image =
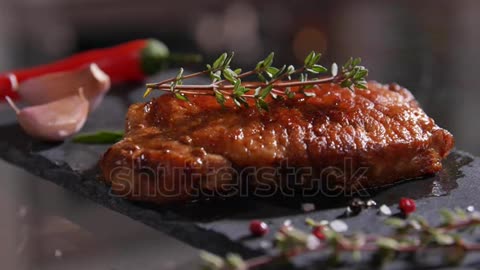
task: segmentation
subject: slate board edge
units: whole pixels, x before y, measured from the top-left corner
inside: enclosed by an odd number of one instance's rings
[[[203,228],[195,223],[182,222],[182,226],[178,226],[178,223],[170,222],[159,222],[155,211],[142,208],[132,204],[123,199],[112,197],[108,195],[108,187],[100,181],[96,181],[95,188],[97,192],[96,196],[92,196],[82,185],[85,179],[78,173],[72,170],[68,164],[57,164],[40,155],[33,153],[28,155],[17,149],[2,146],[0,149],[0,157],[12,164],[43,179],[53,183],[72,192],[112,210],[155,229],[195,247],[204,250],[217,254],[225,255],[227,252],[231,252],[240,254],[246,258],[257,256],[265,253],[260,249],[253,249],[236,242],[232,241],[223,235]],[[71,178],[73,181],[64,181],[65,177]]]

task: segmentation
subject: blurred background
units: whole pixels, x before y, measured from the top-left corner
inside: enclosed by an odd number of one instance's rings
[[[480,17],[478,13],[480,2],[475,0],[450,1],[446,0],[415,1],[411,0],[397,1],[281,1],[277,0],[253,1],[184,0],[168,1],[144,0],[130,1],[121,0],[0,0],[0,71],[42,63],[57,59],[77,51],[112,45],[136,38],[153,37],[162,40],[175,52],[199,52],[210,59],[224,51],[236,51],[236,65],[251,66],[270,51],[276,51],[277,63],[299,63],[312,48],[324,54],[323,63],[328,64],[332,61],[342,62],[350,56],[361,56],[370,71],[370,78],[383,82],[396,82],[410,89],[415,95],[429,115],[455,135],[458,148],[480,155],[480,128],[476,119],[480,112],[478,104],[480,79],[478,68],[480,61]]]
[[[299,63],[311,49],[324,53],[322,63],[343,62],[350,56],[360,56],[370,71],[369,78],[384,82],[396,82],[410,89],[430,116],[455,135],[457,148],[480,156],[479,88],[480,38],[480,0],[382,1],[324,1],[314,0],[292,1],[271,0],[257,1],[182,0],[170,1],[146,0],[0,0],[0,72],[47,62],[83,50],[111,45],[137,38],[153,37],[163,41],[175,52],[200,52],[208,61],[224,51],[236,51],[236,62],[239,66],[250,67],[271,51],[277,52],[276,64]],[[5,185],[12,184],[11,179],[26,179],[24,184],[30,192],[26,203],[22,201],[4,211],[16,215],[22,211],[22,204],[45,205],[40,208],[43,212],[62,216],[66,213],[97,213],[81,215],[78,219],[94,235],[105,235],[104,231],[95,231],[97,221],[113,219],[110,212],[78,198],[72,203],[71,194],[41,181],[31,181],[32,176],[4,164],[7,178]],[[132,233],[145,232],[145,239],[158,238],[152,245],[146,248],[158,256],[175,256],[158,250],[166,243],[174,250],[179,250],[180,257],[188,261],[197,251],[174,240],[136,224],[124,217],[117,217],[122,224],[133,224],[111,235],[110,240],[115,239],[124,245],[132,240],[126,236]],[[55,249],[47,251],[45,269],[53,268],[58,257]],[[96,252],[112,250],[115,245],[101,247]],[[59,212],[58,205],[63,199],[66,203]],[[94,245],[87,241],[82,248]],[[150,269],[151,264],[145,263],[145,269]],[[9,195],[15,200],[20,196]],[[45,196],[42,190],[50,190]],[[31,194],[35,194],[35,200],[31,200]],[[97,269],[121,269],[100,267]],[[115,231],[114,227],[105,231]]]

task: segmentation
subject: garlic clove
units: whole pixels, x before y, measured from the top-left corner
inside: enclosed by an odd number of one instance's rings
[[[70,71],[53,73],[33,78],[26,81],[20,84],[17,91],[22,99],[31,105],[38,105],[47,103],[76,94],[78,88],[83,88],[85,96],[89,101],[90,106],[88,110],[92,111],[97,108],[110,88],[111,84],[109,76],[104,72],[95,64],[91,64],[85,67]]]
[[[25,132],[33,137],[49,141],[60,141],[74,134],[80,130],[86,122],[89,110],[89,103],[83,93],[83,89],[79,89],[79,94],[60,99],[46,104],[28,107],[23,109],[18,109],[8,96],[7,101],[16,112],[18,122]]]

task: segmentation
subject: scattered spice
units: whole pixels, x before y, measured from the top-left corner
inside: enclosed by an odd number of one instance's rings
[[[260,247],[263,249],[268,249],[272,247],[272,243],[269,241],[261,241],[260,243]]]
[[[356,214],[360,213],[362,209],[366,206],[364,201],[358,198],[354,198],[350,203],[348,207],[347,208],[347,212],[351,212],[351,214]]]
[[[286,219],[285,221],[284,219],[283,226],[288,227],[292,226],[292,221],[290,219]]]
[[[320,226],[324,227],[328,225],[329,225],[330,222],[327,220],[316,221],[311,218],[306,218],[305,221],[305,223],[309,226],[313,228],[313,227]]]
[[[269,229],[267,224],[265,222],[257,220],[254,220],[250,222],[250,224],[249,228],[252,235],[257,236],[262,236],[268,233]]]
[[[400,200],[399,205],[399,209],[406,215],[408,215],[416,211],[416,204],[414,200],[409,198],[403,197]]]
[[[373,256],[367,256],[369,264],[376,268],[399,257],[414,260],[421,260],[423,256],[404,256],[421,251],[423,255],[434,250],[443,249],[447,255],[440,258],[445,260],[445,265],[460,264],[468,252],[480,252],[480,244],[473,242],[471,235],[467,241],[462,238],[461,232],[470,231],[476,227],[480,226],[480,212],[469,212],[459,208],[453,210],[443,209],[439,212],[443,221],[435,226],[429,224],[422,216],[411,215],[406,218],[389,217],[385,220],[385,224],[393,229],[390,234],[374,234],[356,233],[348,234],[338,231],[346,231],[341,228],[347,225],[342,221],[338,220],[330,221],[330,226],[322,228],[322,235],[318,236],[315,229],[321,223],[309,218],[306,219],[306,223],[311,226],[315,226],[309,234],[293,227],[288,230],[280,230],[276,235],[275,247],[277,252],[272,252],[267,255],[252,258],[245,260],[238,255],[234,256],[234,262],[232,266],[232,255],[223,258],[202,251],[201,255],[204,260],[204,269],[217,270],[224,269],[228,265],[232,269],[252,269],[276,262],[280,263],[304,254],[311,253],[332,254],[326,262],[338,264],[343,257],[342,254],[349,253],[358,261],[362,260],[361,253],[369,253]]]
[[[302,204],[302,210],[305,212],[310,212],[315,210],[315,205],[312,203],[306,203]]]
[[[335,231],[340,233],[345,232],[348,230],[348,226],[344,221],[340,220],[332,220],[329,225],[331,229]]]
[[[377,205],[376,201],[372,200],[374,199],[369,199],[368,201],[367,199],[366,206],[369,207],[373,207]]]
[[[353,198],[355,199],[351,200],[345,211],[345,215],[347,216],[358,215],[362,210],[366,208],[370,208],[376,206],[376,202],[374,200],[370,199],[366,201],[363,200],[359,198]]]
[[[390,207],[386,206],[388,205],[382,204],[379,209],[379,213],[386,216],[390,216],[392,215],[392,211],[391,211]]]

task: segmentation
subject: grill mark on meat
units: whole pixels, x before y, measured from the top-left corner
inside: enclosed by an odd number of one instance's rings
[[[398,120],[394,119],[387,114],[375,104],[375,102],[367,97],[359,93],[360,97],[366,100],[371,104],[373,109],[375,109],[371,112],[377,112],[381,115],[370,117],[379,124],[383,126],[384,130],[388,131],[389,130],[390,130],[387,125],[388,124],[394,124],[394,126],[392,126],[392,131],[394,131],[396,136],[403,139],[407,141],[408,139],[404,137],[401,131],[397,130],[395,125],[397,125],[402,126],[402,123]],[[389,119],[393,123],[384,123],[380,121],[376,120],[382,118],[382,115],[384,116]],[[408,125],[403,125],[408,131],[409,133],[409,137],[413,137],[412,135],[412,131],[408,129]],[[388,138],[392,139],[392,136],[391,136],[386,138],[388,139]],[[390,143],[388,141],[384,143]]]
[[[396,134],[397,138],[400,138],[404,140],[404,141],[408,141],[408,139],[404,136],[404,132],[400,130],[398,130],[402,127],[408,127],[409,125],[405,123],[402,119],[398,119],[389,115],[388,112],[384,106],[375,106],[375,107],[382,115],[386,117],[391,121],[390,125],[392,125],[392,126],[391,130]],[[410,131],[411,130],[406,130],[410,133],[407,135],[411,136]]]

